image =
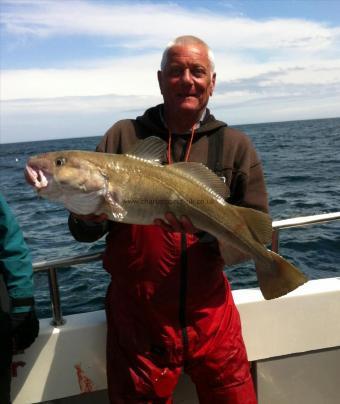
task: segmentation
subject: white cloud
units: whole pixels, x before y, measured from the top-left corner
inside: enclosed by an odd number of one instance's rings
[[[190,33],[204,38],[215,52],[217,75],[217,90],[210,103],[218,117],[236,123],[246,123],[340,115],[340,28],[301,19],[271,19],[260,21],[228,15],[215,14],[211,11],[199,9],[188,10],[177,4],[111,3],[76,1],[4,1],[2,24],[9,38],[45,41],[55,38],[67,40],[75,36],[92,38],[98,46],[129,49],[129,57],[118,52],[106,60],[81,60],[81,66],[68,65],[66,60],[64,68],[25,68],[5,70],[1,73],[2,133],[13,131],[20,134],[22,121],[26,119],[27,126],[39,130],[34,120],[41,114],[40,126],[45,125],[56,137],[55,124],[62,119],[72,127],[81,116],[83,121],[79,123],[79,134],[86,132],[87,136],[100,132],[114,120],[126,116],[134,116],[160,100],[156,74],[159,65],[162,49],[169,40],[184,33]]]
[[[153,97],[110,95],[108,96],[76,97],[70,97],[12,100],[1,102],[0,107],[3,116],[0,122],[0,143],[6,143],[16,141],[22,141],[76,137],[98,136],[103,134],[116,120],[126,118],[134,118],[142,113],[150,106],[161,102],[161,96]]]
[[[79,97],[69,97],[50,99],[15,100],[2,102],[0,106],[3,113],[3,118],[0,123],[0,143],[72,137],[101,136],[117,119],[132,118],[142,114],[145,109],[160,102],[160,96],[127,96],[111,95],[109,96]],[[340,94],[339,86],[337,92],[324,94],[319,88],[314,88],[310,97],[310,91],[307,87],[298,89],[295,93],[287,91],[279,93],[273,88],[268,89],[262,93],[255,90],[235,89],[226,93],[213,95],[210,106],[216,117],[233,125],[239,124],[334,117],[339,116]]]
[[[298,19],[272,19],[265,21],[258,21],[245,18],[214,14],[212,11],[199,9],[188,9],[174,3],[162,4],[135,3],[127,4],[123,2],[107,4],[99,2],[47,0],[33,1],[13,1],[9,2],[5,0],[4,4],[14,5],[3,12],[3,23],[9,33],[16,34],[45,37],[59,35],[77,35],[102,36],[119,39],[120,45],[137,48],[154,46],[163,48],[165,41],[185,32],[191,32],[201,36],[218,48],[225,49],[236,49],[240,47],[244,49],[289,49],[314,50],[327,48],[335,43],[340,34],[338,28],[332,28],[324,24]]]
[[[77,68],[51,69],[30,69],[6,70],[2,72],[1,79],[2,80],[1,91],[3,100],[10,100],[24,98],[51,98],[69,96],[85,96],[109,94],[115,93],[123,95],[135,94],[136,95],[154,94],[158,93],[157,75],[156,74],[159,63],[159,57],[151,54],[146,57],[141,56],[126,58],[117,58],[110,61],[101,62],[96,66]]]
[[[176,4],[123,4],[79,1],[53,1],[15,0],[10,2],[4,1],[7,6],[3,14],[3,24],[8,33],[19,36],[38,37],[63,37],[66,41],[68,36],[81,35],[105,37],[105,40],[99,40],[99,46],[108,46],[107,40],[112,41],[116,46],[134,48],[140,55],[143,48],[143,56],[117,57],[112,60],[82,61],[82,66],[62,69],[41,69],[37,68],[10,70],[2,72],[2,99],[98,95],[116,93],[120,94],[155,95],[158,91],[155,77],[163,47],[172,38],[185,32],[190,32],[205,39],[216,53],[216,61],[219,77],[223,80],[233,80],[244,77],[248,77],[282,68],[299,67],[307,73],[306,64],[332,68],[332,61],[340,59],[340,27],[334,28],[318,23],[295,19],[281,19],[258,21],[214,14],[205,10],[187,10]],[[329,62],[327,67],[323,59]]]
[[[134,112],[138,110],[142,111],[150,105],[149,102],[156,103],[160,103],[161,99],[160,95],[156,96],[125,96],[113,94],[109,95],[103,96],[79,97],[67,97],[32,99],[27,99],[4,101],[1,104],[7,115],[14,115],[21,109],[22,115],[41,114],[45,113],[58,115],[63,114],[82,113],[86,114],[91,113],[95,114],[104,112],[105,113],[109,112],[114,113],[119,110],[125,113]]]

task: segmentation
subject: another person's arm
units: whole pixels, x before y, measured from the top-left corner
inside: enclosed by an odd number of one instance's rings
[[[233,172],[230,183],[230,196],[227,202],[235,205],[253,209],[268,213],[269,211],[268,200],[262,164],[255,149],[250,140],[242,134],[242,142],[240,142],[238,151],[234,154],[238,156],[234,164],[238,169]],[[224,245],[220,241],[220,251],[227,266],[238,264],[251,259],[246,254],[232,246]]]
[[[4,277],[10,301],[10,313],[14,346],[14,350],[21,350],[25,349],[31,345],[37,336],[39,331],[39,323],[35,313],[33,291],[33,274],[31,257],[20,228],[12,212],[3,197],[0,194],[0,270]]]

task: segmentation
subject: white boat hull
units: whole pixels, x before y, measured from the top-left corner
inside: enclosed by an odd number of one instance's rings
[[[244,337],[249,359],[253,364],[259,404],[273,403],[278,404],[338,404],[340,400],[340,386],[339,382],[340,366],[340,278],[333,278],[312,281],[286,296],[272,301],[265,301],[258,289],[237,290],[233,292],[241,317]],[[13,377],[12,390],[13,404],[25,404],[42,402],[69,397],[65,402],[73,403],[81,393],[80,403],[92,402],[103,403],[108,402],[103,391],[106,387],[105,364],[105,346],[106,330],[104,311],[66,316],[66,324],[60,327],[52,327],[48,319],[40,321],[41,333],[33,346],[23,353],[14,357],[18,377]],[[175,396],[175,404],[198,403],[194,387],[188,378],[183,376],[177,388]],[[90,396],[97,393],[99,400]]]

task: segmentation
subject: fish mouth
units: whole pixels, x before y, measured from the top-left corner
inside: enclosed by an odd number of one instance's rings
[[[45,189],[48,185],[48,180],[44,173],[41,169],[35,168],[28,165],[26,165],[25,172],[25,178],[28,183],[33,186],[38,190]]]

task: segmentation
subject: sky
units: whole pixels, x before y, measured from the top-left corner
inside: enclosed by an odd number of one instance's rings
[[[140,116],[145,109],[162,102],[157,80],[157,73],[162,53],[168,42],[180,35],[195,35],[206,41],[214,53],[217,78],[216,89],[208,105],[215,117],[231,125],[335,117],[340,117],[340,0],[196,0],[192,1],[134,0],[0,0],[0,143],[76,137],[101,136],[116,120]]]

